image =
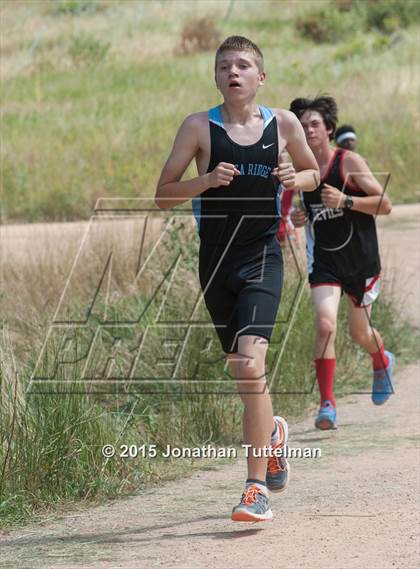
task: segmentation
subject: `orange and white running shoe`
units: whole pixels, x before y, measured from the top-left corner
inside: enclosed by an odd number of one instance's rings
[[[267,487],[271,492],[278,493],[284,491],[288,483],[290,475],[290,467],[287,458],[283,455],[287,453],[288,427],[287,423],[284,418],[275,415],[274,420],[278,427],[280,439],[274,447],[272,447],[273,454],[269,457],[267,465],[266,483]]]
[[[272,519],[273,515],[269,505],[269,500],[267,495],[256,485],[250,485],[243,493],[239,504],[233,508],[231,518],[233,521],[246,522],[259,522]]]

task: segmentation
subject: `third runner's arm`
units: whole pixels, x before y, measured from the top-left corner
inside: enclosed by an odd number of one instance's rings
[[[346,184],[353,185],[367,194],[366,196],[360,196],[352,195],[353,203],[352,210],[372,215],[387,215],[391,212],[392,206],[391,200],[384,192],[382,187],[378,181],[373,175],[368,166],[361,156],[353,152],[348,151],[343,158],[343,172]],[[320,194],[325,207],[344,207],[345,194],[333,187],[326,185]]]
[[[282,137],[286,139],[286,148],[293,161],[293,167],[288,164],[280,164],[278,168],[275,172],[282,183],[287,189],[298,188],[302,191],[312,191],[316,189],[320,182],[320,177],[318,165],[314,156],[310,148],[307,143],[303,128],[295,115],[289,111],[283,110],[277,110],[276,114],[279,122]]]
[[[350,183],[354,184],[361,190],[365,192],[368,196],[353,196],[353,210],[373,215],[387,215],[391,213],[392,207],[391,201],[384,191],[380,183],[373,175],[364,159],[355,152],[346,152],[344,159],[344,175],[349,177]]]

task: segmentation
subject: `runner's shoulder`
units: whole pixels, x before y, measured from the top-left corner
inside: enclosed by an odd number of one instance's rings
[[[199,131],[199,130],[204,128],[208,128],[208,112],[206,111],[199,112],[193,113],[187,116],[183,121],[182,125],[190,129]]]
[[[344,170],[348,172],[354,172],[356,168],[366,170],[368,167],[366,162],[364,158],[359,154],[353,151],[349,150],[345,150],[343,157],[343,162]]]
[[[294,133],[297,125],[301,126],[300,125],[299,121],[295,114],[288,110],[279,108],[272,109],[275,114],[278,124],[282,132],[286,137]]]
[[[197,112],[189,115],[184,119],[178,131],[178,140],[184,142],[188,142],[197,146],[197,147],[201,146],[208,130],[208,117],[207,112]]]

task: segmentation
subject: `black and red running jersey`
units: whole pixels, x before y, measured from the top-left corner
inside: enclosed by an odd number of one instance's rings
[[[367,196],[365,192],[345,178],[343,170],[343,157],[348,150],[337,148],[331,160],[326,173],[317,189],[312,192],[301,192],[301,198],[308,213],[309,221],[306,226],[308,269],[310,275],[313,271],[326,269],[331,273],[338,276],[346,277],[363,274],[369,275],[380,274],[380,261],[375,220],[374,216],[345,208],[325,208],[321,200],[321,191],[325,184],[331,185],[348,195],[359,196]]]

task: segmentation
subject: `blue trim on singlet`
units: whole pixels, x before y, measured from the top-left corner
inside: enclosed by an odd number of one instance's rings
[[[281,216],[281,195],[283,191],[283,187],[281,183],[279,183],[277,189],[276,199],[276,203],[277,213],[280,218]]]
[[[194,216],[196,220],[197,226],[197,231],[201,230],[200,229],[201,215],[201,196],[199,197],[192,198],[192,208]]]
[[[221,105],[211,108],[208,112],[208,116],[210,121],[214,123],[223,128],[224,127],[221,110]],[[274,117],[274,112],[270,108],[260,105],[259,104],[259,109],[261,113],[262,117],[264,121],[264,130]]]
[[[208,112],[208,116],[210,121],[224,128],[222,116],[221,111],[221,105],[211,108]]]
[[[271,121],[274,117],[274,112],[270,108],[263,106],[259,105],[259,108],[262,116],[264,120],[264,130],[266,127]]]

